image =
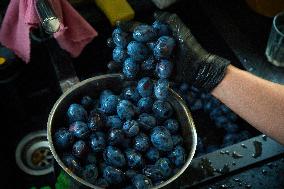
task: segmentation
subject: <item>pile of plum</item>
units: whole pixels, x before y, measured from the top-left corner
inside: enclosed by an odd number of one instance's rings
[[[241,120],[237,115],[224,104],[209,93],[207,92],[201,91],[196,88],[185,83],[180,84],[176,84],[173,88],[185,101],[193,114],[193,119],[196,114],[205,116],[208,116],[210,119],[209,123],[199,123],[197,118],[195,121],[198,130],[197,147],[196,151],[195,156],[203,155],[217,150],[221,148],[229,146],[250,138],[254,135],[249,130],[248,125],[243,126],[239,124]],[[208,135],[207,129],[209,129],[218,135],[223,140],[221,141],[212,140],[208,141]],[[210,144],[207,143],[210,142]]]
[[[65,127],[56,130],[53,137],[56,149],[65,165],[76,175],[97,186],[113,188],[129,188],[145,189],[160,184],[175,174],[185,163],[187,156],[183,144],[183,140],[179,123],[176,119],[176,114],[167,99],[169,92],[169,80],[173,67],[173,53],[176,43],[167,25],[156,20],[151,26],[142,24],[135,27],[133,32],[125,31],[118,27],[113,31],[112,41],[115,46],[113,53],[113,59],[124,75],[128,80],[132,80],[131,85],[127,86],[119,93],[109,90],[101,91],[97,100],[85,95],[81,100],[70,105],[66,114],[68,121]]]

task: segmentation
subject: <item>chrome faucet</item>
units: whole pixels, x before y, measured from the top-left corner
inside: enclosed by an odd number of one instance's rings
[[[58,31],[60,26],[60,21],[58,17],[56,16],[55,12],[52,7],[48,0],[37,0],[36,3],[36,7],[37,13],[40,19],[41,24],[45,32],[49,34],[52,34]]]

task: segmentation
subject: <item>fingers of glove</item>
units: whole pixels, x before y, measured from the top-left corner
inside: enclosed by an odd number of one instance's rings
[[[191,79],[194,69],[191,68],[194,67],[193,62],[189,61],[192,59],[188,49],[184,47],[179,46],[177,50],[177,56],[175,59],[175,67],[173,77],[174,75],[173,79],[178,82],[182,82],[184,81],[189,82]]]
[[[171,16],[171,13],[162,11],[157,11],[154,13],[154,17],[156,21],[157,20],[161,22],[167,23],[168,18]]]
[[[142,23],[135,21],[131,21],[131,20],[129,21],[118,21],[116,22],[116,26],[120,28],[125,32],[133,32],[134,28]]]

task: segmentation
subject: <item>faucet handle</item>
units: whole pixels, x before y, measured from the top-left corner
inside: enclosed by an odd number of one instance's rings
[[[37,0],[36,3],[36,7],[37,13],[40,19],[41,24],[47,34],[52,34],[58,31],[60,26],[60,21],[56,15],[51,5],[48,0]]]

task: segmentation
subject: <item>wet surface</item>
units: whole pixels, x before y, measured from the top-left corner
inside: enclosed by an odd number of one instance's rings
[[[209,181],[213,182],[221,176],[225,175],[229,176],[232,173],[236,173],[241,172],[245,169],[252,168],[252,166],[256,166],[266,159],[284,154],[284,147],[278,143],[271,139],[267,137],[266,142],[258,142],[263,140],[261,135],[250,139],[234,145],[230,146],[200,157],[193,160],[191,164],[191,169],[186,170],[180,182],[181,186],[196,185],[196,184]],[[245,185],[253,185],[250,179],[257,180],[260,175],[265,176],[269,175],[269,170],[274,169],[280,166],[280,164],[275,162],[272,163],[266,162],[264,167],[255,172],[247,177],[248,178],[236,177],[238,181],[234,180],[235,185],[245,187]],[[190,182],[188,182],[188,178],[191,178]],[[256,154],[253,158],[252,154]],[[246,148],[242,147],[246,145]],[[217,188],[221,186],[219,184]],[[281,162],[283,160],[278,160]],[[231,189],[231,184],[229,185]]]
[[[202,159],[199,165],[199,167],[204,173],[204,175],[213,176],[215,171],[215,169],[212,165],[212,163],[209,159],[205,158],[203,159]]]
[[[269,163],[261,163],[255,166],[238,173],[236,173],[232,175],[222,179],[215,179],[213,183],[212,182],[207,184],[200,185],[195,188],[202,189],[209,189],[207,188],[217,189],[222,188],[222,185],[224,185],[231,189],[267,189],[280,189],[284,188],[284,179],[282,179],[284,175],[284,162],[282,162],[282,157],[281,159],[280,157],[273,160]],[[279,166],[274,166],[275,164]]]

